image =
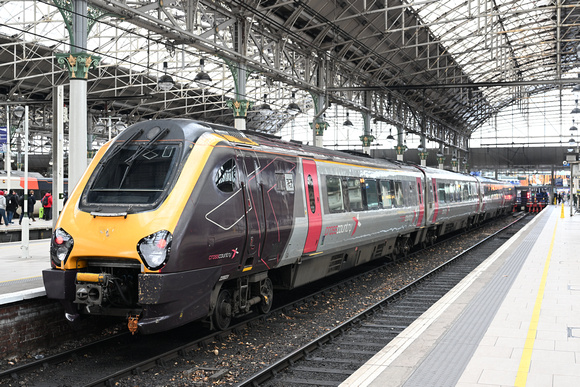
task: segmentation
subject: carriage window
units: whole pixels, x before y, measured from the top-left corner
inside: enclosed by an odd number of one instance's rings
[[[404,206],[404,202],[403,183],[400,181],[395,181],[395,204],[394,202],[395,207],[402,207]]]
[[[366,202],[368,210],[372,210],[379,209],[379,200],[377,188],[377,182],[374,180],[370,180],[366,179],[368,180],[363,180],[363,186],[365,194]]]
[[[313,179],[311,175],[308,175],[307,180],[310,209],[313,214],[316,213],[316,206],[314,192],[314,186]]]
[[[405,200],[406,198],[406,200],[405,204],[409,206],[413,206],[417,204],[417,197],[414,191],[414,186],[412,182],[409,182],[409,195],[406,195]]]
[[[347,189],[348,197],[350,204],[350,211],[362,211],[363,209],[361,186],[359,179],[349,178],[347,181]]]
[[[447,201],[446,197],[446,193],[445,184],[443,183],[439,183],[438,186],[438,192],[439,202],[441,202],[442,203]]]
[[[234,159],[230,159],[224,163],[217,172],[215,178],[215,182],[218,189],[223,192],[233,192],[235,188],[236,178],[236,164]]]
[[[446,195],[445,195],[447,203],[448,202],[453,202],[454,200],[454,186],[453,184],[445,183],[445,191]]]
[[[463,187],[463,200],[466,201],[470,199],[468,184],[464,184]]]
[[[337,177],[333,176],[327,176],[326,179],[327,190],[327,194],[329,210],[332,213],[344,212],[344,206],[342,190],[341,179]]]
[[[383,208],[391,208],[394,204],[394,185],[392,181],[390,180],[386,180],[388,181],[381,180],[380,182],[381,194],[383,206]]]

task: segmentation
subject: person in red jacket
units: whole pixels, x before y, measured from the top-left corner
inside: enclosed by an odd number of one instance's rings
[[[51,220],[52,218],[52,214],[51,207],[52,209],[53,200],[52,196],[50,192],[47,192],[44,196],[41,201],[44,210],[43,219],[46,220]]]

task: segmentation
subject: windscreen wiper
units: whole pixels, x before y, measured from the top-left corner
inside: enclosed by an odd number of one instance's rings
[[[169,132],[169,128],[165,128],[152,138],[145,144],[139,146],[139,147],[132,156],[125,160],[124,164],[127,164],[124,174],[119,185],[119,189],[121,189],[130,169],[137,158],[141,155],[153,144]]]
[[[100,164],[104,164],[110,160],[122,150],[125,146],[143,133],[143,129],[140,129],[140,130],[136,132],[124,141],[117,147],[112,151],[109,153],[107,157],[101,160]]]

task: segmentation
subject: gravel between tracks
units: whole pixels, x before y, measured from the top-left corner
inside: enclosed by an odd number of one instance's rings
[[[163,386],[230,386],[255,373],[348,319],[448,260],[476,242],[515,220],[511,215],[488,224],[458,241],[457,240],[424,250],[411,258],[394,263],[388,270],[366,275],[343,287],[329,292],[315,300],[282,314],[278,314],[239,332],[230,334],[219,342],[214,342],[196,350],[190,358],[195,357],[195,362],[185,356],[162,366],[156,367],[149,371],[115,383],[116,386],[158,387]],[[75,370],[75,362],[71,361],[67,366],[71,375],[83,375],[82,382],[69,384],[42,384],[49,386],[79,385],[91,379],[90,370]],[[53,348],[44,352],[46,354],[83,344],[76,342],[69,342],[58,348]],[[38,385],[25,377],[11,384],[15,386]],[[46,373],[46,381],[50,380],[50,368]]]

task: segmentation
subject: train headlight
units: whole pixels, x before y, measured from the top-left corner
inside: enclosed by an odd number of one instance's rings
[[[172,238],[172,235],[169,231],[161,230],[141,239],[136,247],[146,267],[151,270],[157,270],[166,264],[169,257]]]
[[[70,254],[72,250],[74,244],[74,240],[70,234],[69,234],[61,228],[57,228],[54,232],[51,239],[51,248],[50,253],[52,262],[59,268],[66,260]]]

